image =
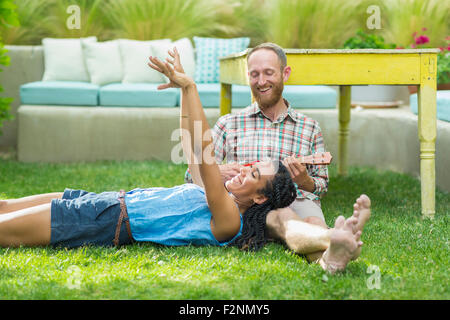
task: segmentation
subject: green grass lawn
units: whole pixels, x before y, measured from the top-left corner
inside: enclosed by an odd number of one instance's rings
[[[436,219],[423,221],[420,212],[420,184],[418,180],[407,175],[361,167],[351,167],[348,177],[338,177],[335,167],[331,165],[329,191],[321,203],[328,225],[334,225],[335,218],[341,214],[347,216],[352,213],[352,204],[361,193],[367,193],[372,201],[372,217],[361,236],[364,244],[360,259],[349,264],[346,272],[333,276],[328,275],[317,265],[308,263],[303,257],[293,254],[280,244],[271,243],[256,253],[241,252],[235,248],[197,247],[166,247],[149,244],[136,244],[119,249],[86,247],[72,250],[57,250],[49,248],[0,249],[0,299],[290,299],[449,299],[449,220],[450,194],[437,191],[436,197]],[[170,186],[182,184],[185,167],[161,162],[102,162],[87,164],[26,164],[0,158],[0,199],[15,198],[32,194],[61,191],[66,187],[83,189],[96,192],[154,186]],[[378,283],[376,271],[370,274],[371,268],[380,270]]]

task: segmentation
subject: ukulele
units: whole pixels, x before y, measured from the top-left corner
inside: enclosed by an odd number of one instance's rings
[[[300,156],[296,158],[300,161],[300,162],[304,164],[317,165],[328,165],[332,162],[332,158],[333,158],[330,152],[323,152],[321,153],[316,153],[311,155],[305,156]]]
[[[324,152],[320,153],[316,153],[311,155],[305,156],[298,156],[297,158],[300,162],[304,164],[317,165],[328,165],[332,162],[332,158],[333,158],[330,152]],[[245,166],[250,166],[255,163],[260,161],[256,161],[249,163],[243,165]]]

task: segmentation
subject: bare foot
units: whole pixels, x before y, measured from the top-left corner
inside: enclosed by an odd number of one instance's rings
[[[323,269],[333,274],[339,271],[343,271],[348,263],[352,258],[357,250],[362,246],[362,242],[360,241],[361,231],[353,232],[355,225],[359,220],[355,217],[351,217],[346,220],[343,216],[339,216],[336,220],[334,228],[330,230],[330,245],[323,255],[319,262]]]
[[[356,201],[354,205],[353,206],[354,210],[353,213],[353,217],[357,217],[358,221],[355,225],[354,230],[355,234],[358,231],[362,231],[366,222],[368,221],[371,215],[371,209],[370,211],[371,202],[368,196],[364,194],[362,194]]]
[[[358,232],[358,231],[362,232],[364,226],[371,216],[371,212],[370,208],[371,202],[368,196],[363,194],[356,201],[353,207],[354,208],[353,217],[357,218],[358,222],[354,226],[354,233]],[[355,252],[351,260],[356,260],[360,256],[361,252],[361,246]]]

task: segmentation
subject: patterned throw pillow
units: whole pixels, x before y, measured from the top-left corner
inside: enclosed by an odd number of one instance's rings
[[[219,57],[225,56],[245,50],[248,46],[250,42],[250,38],[246,37],[229,39],[193,37],[196,49],[196,60],[195,81],[198,83],[219,83]]]

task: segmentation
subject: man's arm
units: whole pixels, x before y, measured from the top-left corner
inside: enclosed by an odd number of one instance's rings
[[[329,178],[328,173],[328,165],[309,165],[308,168],[309,176],[314,180],[315,188],[313,192],[317,196],[321,197],[326,194],[327,191]],[[317,153],[325,152],[325,147],[322,134],[321,129],[317,121],[314,127],[312,139],[311,150],[312,154]]]
[[[304,190],[313,193],[319,197],[319,198],[326,193],[328,184],[328,169],[326,165],[306,165],[297,160],[294,155],[283,160],[283,163],[291,174],[293,180],[301,190]],[[323,152],[325,152],[324,144],[320,126],[316,123],[313,129],[310,148],[312,154]]]

